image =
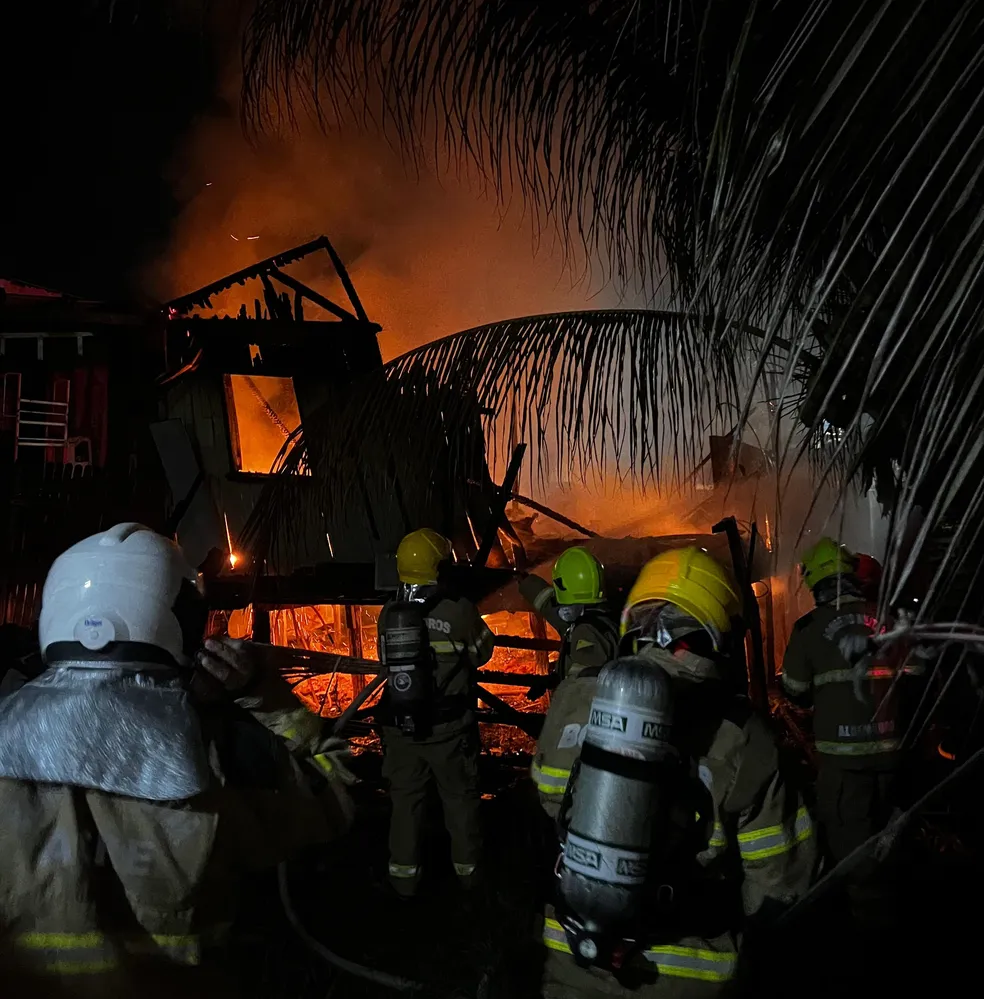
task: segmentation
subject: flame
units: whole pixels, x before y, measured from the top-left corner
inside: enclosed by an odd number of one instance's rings
[[[230,566],[234,570],[239,560],[239,556],[233,552],[231,552],[228,557]]]
[[[238,440],[238,471],[266,474],[271,471],[286,440],[301,422],[293,381],[290,376],[226,375],[227,396],[230,412],[230,422],[234,422]]]
[[[952,761],[956,760],[956,754],[949,751],[945,749],[942,743],[940,743],[937,748],[938,754],[945,759]]]
[[[375,606],[356,606],[349,609],[340,605],[314,605],[273,610],[270,614],[271,641],[276,645],[350,656],[360,655],[362,659],[377,659],[377,622],[380,608]],[[289,683],[297,681],[293,692],[309,710],[324,717],[338,716],[347,706],[369,678],[336,673],[303,678],[286,676]],[[495,671],[529,675],[547,672],[547,653],[497,647],[487,668]],[[482,730],[483,747],[493,755],[535,751],[534,742],[519,730],[507,725],[483,725]],[[532,625],[533,614],[502,611],[482,616],[494,634],[536,638]],[[209,632],[213,634],[224,632],[233,638],[248,638],[253,631],[253,608],[249,607],[231,612],[213,612]],[[525,699],[526,688],[488,683],[488,690],[517,710],[525,712],[545,711],[545,701],[530,702]],[[375,736],[354,738],[355,745],[362,749],[379,744]],[[556,641],[560,637],[547,625],[547,637]],[[237,556],[230,552],[230,564]]]

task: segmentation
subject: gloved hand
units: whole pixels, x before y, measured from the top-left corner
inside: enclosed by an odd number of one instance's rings
[[[339,780],[345,784],[350,786],[357,783],[358,779],[349,769],[347,765],[351,757],[351,748],[346,740],[336,737],[329,737],[319,748],[312,758],[328,779],[333,780]]]
[[[224,637],[205,640],[204,649],[198,652],[195,658],[196,668],[192,683],[195,692],[206,699],[214,699],[224,691],[235,696],[243,691],[250,683],[256,673],[256,663],[246,640]]]
[[[558,672],[553,671],[545,675],[537,676],[532,680],[525,696],[527,701],[535,701],[541,698],[549,691],[555,690],[559,683],[560,679]]]

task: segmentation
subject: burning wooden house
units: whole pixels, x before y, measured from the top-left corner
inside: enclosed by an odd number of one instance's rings
[[[528,700],[522,674],[544,674],[558,637],[521,601],[512,578],[516,568],[547,572],[554,557],[577,539],[577,525],[559,516],[573,534],[546,544],[506,517],[523,451],[518,447],[501,485],[492,481],[487,461],[480,400],[451,400],[434,382],[384,378],[377,333],[335,248],[323,237],[240,270],[161,307],[129,311],[75,300],[44,289],[7,283],[0,307],[0,372],[4,376],[0,434],[8,515],[2,619],[28,625],[36,618],[39,585],[53,557],[73,542],[115,521],[135,518],[174,535],[206,574],[217,626],[273,644],[364,661],[375,660],[377,610],[396,586],[394,556],[399,539],[416,527],[431,526],[452,539],[461,588],[477,602],[500,641],[480,694],[487,722],[508,721],[532,732],[542,700]],[[331,472],[317,450],[351,400],[369,391],[382,407],[424,399],[432,418],[409,421],[399,441],[359,441],[359,459],[338,472],[344,487],[327,493],[318,487]],[[722,534],[668,538],[589,539],[606,565],[616,601],[646,559],[662,549],[696,541],[726,562],[736,557],[736,538]],[[753,682],[764,690],[774,669],[770,600],[757,557],[752,573],[740,572],[750,587],[747,612],[759,605],[747,648]],[[337,713],[363,685],[369,666],[310,680],[298,691],[321,711]]]
[[[469,563],[487,536],[491,539],[482,559],[500,567],[469,572],[467,586],[478,596],[499,586],[507,564],[495,526],[503,517],[498,490],[489,475],[480,424],[471,438],[474,449],[470,482],[452,478],[441,432],[408,433],[408,445],[427,453],[427,474],[401,478],[383,444],[374,458],[377,473],[352,482],[344,503],[325,504],[310,471],[317,434],[306,433],[304,445],[291,448],[303,428],[317,421],[320,433],[330,432],[332,415],[383,366],[376,336],[380,328],[370,320],[342,262],[324,237],[227,276],[166,305],[167,371],[159,381],[161,418],[151,428],[171,492],[170,526],[193,562],[206,570],[213,607],[226,615],[230,632],[310,649],[374,657],[376,612],[396,584],[394,554],[401,537],[419,526],[432,526],[452,539],[457,560]],[[293,264],[313,272],[312,260],[320,256],[322,278],[342,293],[338,302],[289,273]],[[224,300],[232,305],[223,316],[212,304]],[[290,517],[270,515],[289,508]]]

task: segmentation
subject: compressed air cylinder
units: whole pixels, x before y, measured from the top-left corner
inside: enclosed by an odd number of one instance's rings
[[[380,660],[386,666],[389,703],[396,725],[412,732],[417,726],[421,712],[428,702],[430,693],[429,644],[427,631],[419,604],[408,602],[394,602],[387,607],[379,637]]]
[[[647,879],[655,820],[661,804],[661,785],[676,755],[672,742],[673,704],[670,678],[660,666],[638,657],[617,659],[600,672],[582,750],[560,874],[560,891],[564,904],[581,918],[589,931],[600,932],[631,922],[640,911]]]

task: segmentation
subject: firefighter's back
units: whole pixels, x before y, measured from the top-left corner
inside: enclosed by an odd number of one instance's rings
[[[193,986],[199,994],[227,988],[217,968],[207,968],[207,956],[231,918],[227,906],[233,884],[215,847],[221,824],[216,802],[180,803],[152,802],[63,785],[0,779],[0,923],[4,928],[1,943],[14,970],[56,993],[62,987],[74,995],[163,995],[180,983],[184,991]]]

